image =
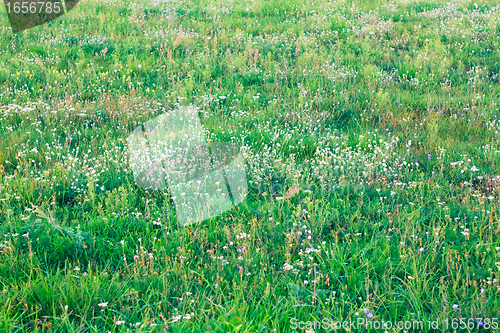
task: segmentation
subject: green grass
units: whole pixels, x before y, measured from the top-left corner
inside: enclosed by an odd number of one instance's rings
[[[500,15],[494,1],[471,2],[421,1],[370,1],[146,2],[99,1],[88,0],[54,22],[13,35],[3,9],[0,48],[0,331],[11,332],[304,332],[308,329],[294,329],[293,323],[318,320],[351,321],[424,321],[424,327],[407,331],[472,331],[452,319],[496,318],[500,309],[500,177],[499,58]],[[246,201],[217,217],[183,228],[178,225],[170,192],[139,189],[128,165],[126,137],[140,124],[167,111],[191,104],[197,107],[211,140],[232,142],[243,147],[250,190]],[[440,320],[439,330],[430,330],[428,321]],[[182,42],[174,43],[182,26]],[[359,331],[379,331],[360,327]]]

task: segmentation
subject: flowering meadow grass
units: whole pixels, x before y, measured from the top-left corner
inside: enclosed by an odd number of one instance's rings
[[[486,318],[500,317],[500,157],[500,49],[500,9],[494,1],[393,0],[219,1],[107,1],[87,0],[56,21],[13,35],[4,8],[1,16],[0,65],[0,332],[292,332],[291,320],[310,321],[330,318],[336,322],[364,318],[381,321],[474,319],[474,325],[488,331]],[[250,190],[245,201],[219,216],[185,228],[179,227],[169,190],[145,190],[136,185],[128,161],[126,137],[139,125],[163,113],[188,105],[197,106],[206,134],[210,141],[229,142],[242,147]]]

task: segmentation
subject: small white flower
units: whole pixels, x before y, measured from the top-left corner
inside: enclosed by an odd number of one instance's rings
[[[108,304],[108,302],[102,302],[97,305],[101,307],[106,307]]]

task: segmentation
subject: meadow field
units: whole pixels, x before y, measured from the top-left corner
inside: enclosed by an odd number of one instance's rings
[[[387,327],[351,326],[338,331],[367,332],[500,332],[500,110],[500,8],[495,0],[387,0],[156,1],[87,0],[53,22],[13,34],[3,5],[0,18],[0,332],[333,332],[336,321],[388,322]],[[244,201],[219,216],[187,227],[179,226],[169,190],[144,190],[136,184],[128,163],[127,136],[148,119],[188,105],[198,108],[203,127],[211,142],[231,142],[242,147],[250,191]],[[422,321],[424,327],[401,330],[396,323]],[[438,319],[439,327],[429,326]]]

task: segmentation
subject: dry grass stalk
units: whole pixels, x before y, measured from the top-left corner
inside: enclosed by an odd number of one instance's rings
[[[179,32],[175,40],[174,41],[173,46],[174,48],[178,46],[178,44],[179,46],[182,40],[183,34],[182,26],[181,28],[180,26],[179,31]]]
[[[284,198],[287,199],[289,199],[295,195],[299,192],[299,189],[297,187],[293,186],[289,188],[285,194]]]

